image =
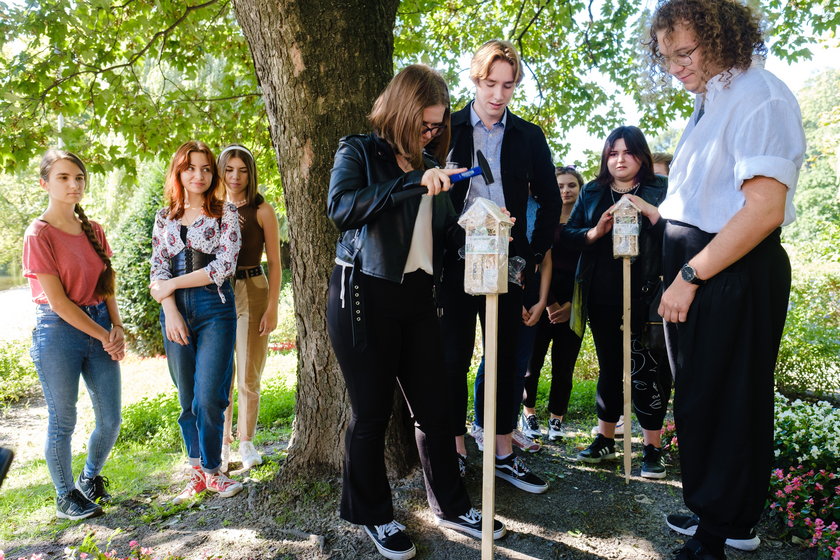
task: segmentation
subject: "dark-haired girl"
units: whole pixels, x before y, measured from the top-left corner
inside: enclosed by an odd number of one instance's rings
[[[125,355],[124,334],[115,297],[115,276],[111,264],[111,251],[101,226],[87,218],[80,205],[87,179],[85,166],[74,153],[51,149],[43,156],[40,166],[40,185],[49,195],[48,207],[27,229],[24,237],[23,266],[37,310],[31,353],[44,393],[49,415],[45,452],[47,465],[57,493],[57,517],[69,519],[82,519],[103,513],[97,501],[106,502],[110,496],[106,489],[108,482],[100,473],[118,435],[121,421],[121,386],[119,362]],[[76,423],[76,405],[80,375],[84,380],[95,412],[96,424],[87,445],[88,455],[84,468],[75,481],[72,471],[71,439]]]
[[[275,211],[259,192],[255,159],[251,152],[243,146],[235,144],[223,149],[219,156],[218,168],[225,188],[227,200],[238,208],[242,242],[234,283],[237,317],[235,373],[238,392],[238,412],[237,429],[239,441],[239,452],[243,468],[248,469],[263,462],[252,441],[256,431],[260,400],[260,384],[267,353],[269,335],[277,325],[278,300],[282,273],[280,254],[278,223]],[[227,472],[231,444],[233,440],[232,426],[233,414],[232,403],[225,411],[224,444],[222,450],[222,471]],[[262,254],[265,253],[268,267],[267,277],[261,265]]]
[[[631,271],[632,327],[632,398],[636,415],[644,434],[644,451],[641,477],[662,479],[666,474],[661,455],[660,433],[670,394],[671,378],[664,350],[653,351],[644,346],[639,335],[651,300],[661,280],[661,227],[657,228],[658,214],[655,210],[666,194],[668,179],[654,174],[651,153],[643,133],[635,126],[621,126],[609,134],[603,150],[597,179],[586,184],[581,192],[561,238],[582,251],[575,279],[580,288],[582,310],[588,318],[599,364],[596,405],[599,422],[598,433],[593,443],[578,455],[579,460],[594,463],[615,457],[615,429],[623,408],[622,266],[621,260],[613,258],[611,208],[623,197],[629,197],[643,212],[639,255],[633,262]],[[572,322],[582,326],[583,320]],[[625,438],[631,433],[627,428]]]
[[[551,268],[551,281],[545,313],[541,315],[536,326],[536,333],[525,379],[523,400],[522,431],[529,437],[541,436],[536,407],[537,390],[541,371],[549,345],[551,343],[551,381],[548,406],[550,415],[548,429],[548,441],[556,441],[566,435],[562,423],[567,410],[572,389],[573,372],[581,345],[582,337],[570,328],[569,322],[574,281],[574,274],[580,255],[580,250],[568,247],[562,240],[561,235],[566,226],[583,184],[582,175],[572,166],[556,167],[555,175],[562,202],[561,216],[555,230],[553,247],[548,254]]]
[[[165,183],[167,206],[157,213],[153,230],[150,293],[162,306],[160,320],[170,374],[178,389],[181,412],[178,420],[191,467],[190,480],[184,489],[173,501],[177,504],[207,489],[224,497],[233,496],[242,489],[242,484],[227,477],[220,471],[225,409],[229,403],[236,324],[236,315],[233,292],[229,279],[234,273],[241,243],[237,209],[234,205],[224,202],[214,156],[205,143],[192,141],[179,147],[169,166]]]

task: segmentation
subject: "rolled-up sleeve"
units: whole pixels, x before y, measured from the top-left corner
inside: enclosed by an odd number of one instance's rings
[[[167,280],[171,278],[170,260],[171,256],[166,248],[165,237],[167,235],[166,226],[166,221],[163,215],[164,209],[156,214],[152,235],[152,248],[150,276],[150,280]]]

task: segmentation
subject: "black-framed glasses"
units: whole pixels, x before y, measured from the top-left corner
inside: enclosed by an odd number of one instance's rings
[[[670,56],[665,56],[660,53],[657,58],[657,63],[667,69],[673,63],[679,66],[686,67],[692,64],[691,54],[701,45],[698,44],[690,50],[684,53],[681,53]]]
[[[444,124],[427,125],[427,124],[423,122],[424,126],[421,130],[421,136],[431,132],[432,137],[436,137],[440,135],[444,130],[446,125]]]

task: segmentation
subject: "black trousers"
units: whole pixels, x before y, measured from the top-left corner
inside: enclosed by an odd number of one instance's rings
[[[443,336],[444,362],[452,399],[450,422],[455,435],[462,435],[466,433],[465,425],[468,401],[467,376],[475,344],[476,316],[480,319],[483,333],[485,326],[485,297],[471,295],[464,292],[464,260],[451,262],[445,267],[440,299],[443,309],[441,324]],[[510,284],[508,293],[499,295],[497,350],[497,367],[496,434],[509,434],[514,430],[522,395],[515,390],[516,380],[517,341],[522,320],[522,288]],[[477,403],[476,410],[483,410],[483,392],[478,390],[474,398],[482,403]]]
[[[709,533],[725,538],[747,538],[761,515],[767,495],[773,448],[773,375],[785,320],[791,280],[790,262],[780,243],[780,230],[776,230],[743,258],[712,278],[697,290],[685,323],[667,324],[666,336],[672,369],[675,373],[675,418],[678,432],[685,504],[700,518],[700,526]],[[684,224],[669,222],[665,228],[664,265],[666,282],[672,281],[683,264],[705,247],[714,235]]]
[[[551,345],[551,381],[548,408],[551,413],[563,417],[567,411],[573,384],[574,367],[580,350],[582,339],[569,328],[569,322],[555,324],[551,323],[544,312],[535,328],[537,329],[531,357],[525,379],[524,396],[523,403],[525,407],[532,408],[536,405],[537,390],[540,374],[550,343]]]
[[[617,422],[622,413],[623,405],[623,354],[622,309],[617,305],[601,305],[589,303],[588,316],[599,364],[599,373],[596,396],[596,407],[598,418],[607,422]],[[671,391],[671,375],[668,370],[666,353],[654,351],[643,346],[636,335],[631,334],[631,398],[635,414],[642,428],[648,430],[658,430],[662,428]]]
[[[357,291],[350,284],[350,269],[336,266],[330,279],[327,318],[328,333],[345,380],[352,407],[352,418],[347,430],[340,515],[345,520],[358,524],[386,524],[395,518],[384,460],[385,433],[391,414],[395,387],[400,386],[415,423],[415,436],[424,475],[429,505],[437,516],[457,516],[468,512],[471,504],[460,476],[447,415],[449,386],[442,363],[440,331],[432,294],[432,277],[420,271],[405,275],[403,283],[399,284],[357,273],[355,279],[364,296],[362,309],[367,343],[363,349],[354,348],[351,330],[354,317],[350,300]],[[342,303],[342,282],[346,302]]]

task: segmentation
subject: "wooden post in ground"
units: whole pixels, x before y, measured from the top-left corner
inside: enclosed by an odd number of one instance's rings
[[[498,309],[498,294],[486,294],[484,366],[484,416],[483,420],[484,432],[482,503],[482,537],[481,560],[493,560],[494,537],[495,481],[496,428],[497,357]]]
[[[631,378],[632,370],[631,347],[631,257],[623,257],[623,322],[622,326],[623,350],[623,378],[624,382],[623,393],[624,435],[623,442],[625,481],[629,485],[631,470],[631,447],[632,441],[631,394],[632,387]]]

